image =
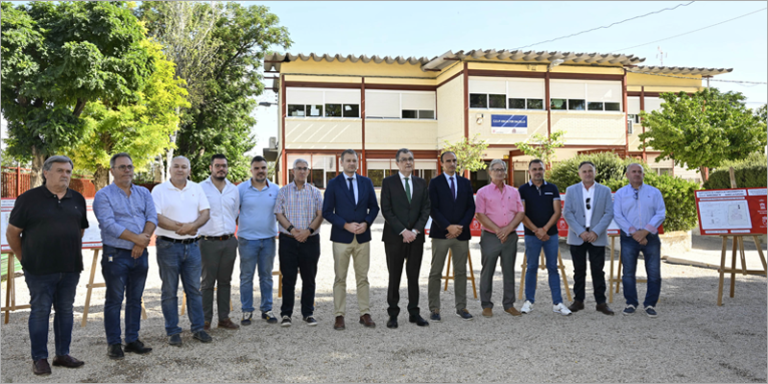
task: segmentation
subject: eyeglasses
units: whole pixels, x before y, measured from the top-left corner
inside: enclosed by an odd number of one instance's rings
[[[412,157],[408,157],[410,158],[402,158],[398,161],[401,162],[414,162],[414,158]]]
[[[135,168],[134,167],[133,165],[120,165],[112,168],[117,169],[122,172],[127,171],[125,170],[131,171]]]
[[[497,168],[495,169],[491,169],[491,171],[498,172],[505,172],[506,170],[502,168]]]
[[[589,210],[591,209],[591,204],[590,206],[591,198],[592,197],[588,197],[586,200],[586,209]]]
[[[306,167],[295,167],[294,170],[299,171],[306,171],[310,168]]]

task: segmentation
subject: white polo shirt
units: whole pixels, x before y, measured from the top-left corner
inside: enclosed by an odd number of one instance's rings
[[[226,184],[221,193],[209,177],[200,184],[210,205],[210,218],[208,222],[198,230],[200,236],[216,236],[231,235],[235,233],[236,227],[236,220],[239,212],[240,200],[239,192],[237,186],[225,179]]]
[[[200,185],[189,180],[186,181],[186,186],[182,189],[178,189],[169,180],[154,187],[152,194],[157,214],[182,223],[187,223],[194,222],[200,216],[200,211],[211,208],[203,190]],[[198,237],[187,235],[181,236],[170,230],[163,229],[158,226],[156,230],[156,235],[177,239],[185,239]]]

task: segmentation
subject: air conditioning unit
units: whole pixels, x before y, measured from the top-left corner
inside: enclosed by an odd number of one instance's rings
[[[278,145],[277,142],[277,138],[275,137],[270,137],[269,140],[269,147],[277,149]]]

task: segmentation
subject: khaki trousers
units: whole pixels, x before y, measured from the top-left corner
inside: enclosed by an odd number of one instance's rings
[[[448,251],[452,250],[452,260],[454,271],[454,280],[455,310],[460,310],[466,309],[467,301],[466,291],[467,281],[467,258],[469,247],[469,242],[465,240],[451,239],[432,239],[432,258],[428,284],[428,303],[430,311],[436,310],[440,310],[440,298],[442,273],[447,257]]]
[[[334,242],[333,247],[335,278],[333,287],[334,299],[334,317],[346,315],[346,283],[350,259],[353,259],[356,282],[356,288],[357,298],[360,315],[370,314],[370,303],[368,273],[370,265],[370,242],[359,244],[356,238],[349,244]]]

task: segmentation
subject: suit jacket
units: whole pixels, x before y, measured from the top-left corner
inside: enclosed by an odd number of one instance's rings
[[[430,181],[429,188],[429,195],[430,201],[432,222],[430,230],[430,238],[445,239],[448,233],[447,226],[457,224],[463,226],[463,230],[457,239],[460,240],[471,240],[470,226],[475,214],[475,204],[472,187],[469,180],[456,174],[456,182],[457,196],[455,202],[452,194],[449,183],[445,176],[441,174]]]
[[[354,195],[349,190],[347,180],[342,172],[336,177],[330,180],[324,194],[323,211],[323,217],[332,224],[330,241],[351,244],[356,235],[358,244],[371,241],[371,226],[379,212],[379,208],[374,188],[371,180],[358,174],[356,177],[358,189],[358,201],[355,205]],[[368,227],[364,233],[357,235],[344,229],[344,225],[350,222],[366,222]]]
[[[592,212],[590,230],[598,235],[598,239],[591,244],[597,246],[607,246],[608,242],[607,229],[613,218],[613,203],[610,188],[600,184],[595,183],[594,201],[590,203]],[[581,245],[585,242],[578,236],[584,232],[586,223],[584,199],[582,188],[582,183],[577,183],[567,188],[563,215],[569,226],[567,244],[572,245]]]
[[[399,234],[406,229],[416,229],[419,233],[415,241],[423,243],[425,238],[424,229],[428,220],[430,211],[430,204],[426,180],[412,175],[413,190],[410,205],[408,201],[399,173],[384,179],[381,192],[381,200],[382,214],[386,220],[383,231],[382,242],[402,243],[403,237]]]

